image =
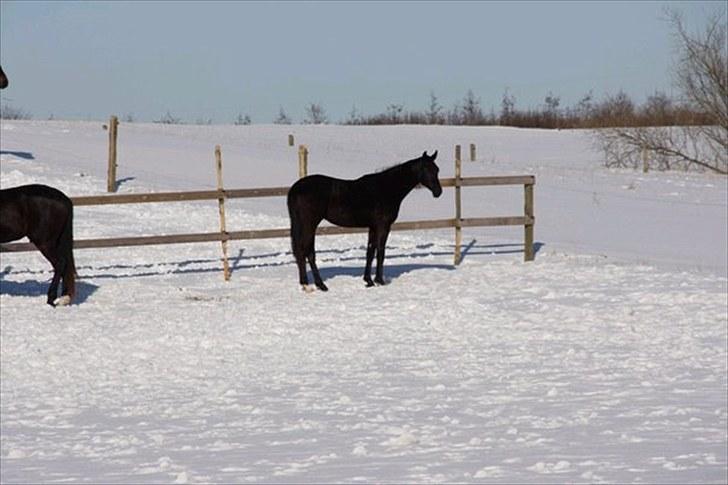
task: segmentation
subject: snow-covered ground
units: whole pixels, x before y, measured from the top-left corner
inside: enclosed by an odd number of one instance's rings
[[[319,267],[330,292],[301,293],[287,239],[230,242],[232,281],[223,282],[219,243],[75,251],[79,278],[77,305],[53,309],[44,303],[51,269],[39,253],[0,254],[0,480],[4,482],[190,482],[505,482],[725,483],[728,479],[728,262],[728,184],[725,178],[705,174],[641,173],[604,169],[587,132],[443,127],[244,126],[174,126],[121,123],[119,139],[120,193],[214,188],[214,144],[222,145],[225,185],[229,188],[290,185],[297,177],[297,149],[286,145],[288,132],[310,149],[309,172],[352,178],[438,149],[442,177],[452,176],[454,144],[477,143],[478,161],[464,163],[464,175],[536,174],[536,262],[523,264],[522,228],[465,228],[463,264],[452,267],[453,230],[391,233],[385,265],[388,286],[366,289],[362,280],[365,235],[330,236],[317,239]],[[0,126],[0,184],[3,188],[33,182],[54,185],[70,195],[104,193],[108,136],[99,123],[50,121],[3,122]],[[218,231],[215,202],[76,207],[75,238]],[[227,201],[228,230],[287,227],[284,198]],[[522,214],[524,198],[520,187],[464,188],[464,217]],[[406,198],[399,220],[452,217],[454,207],[451,188],[438,200],[422,189]]]

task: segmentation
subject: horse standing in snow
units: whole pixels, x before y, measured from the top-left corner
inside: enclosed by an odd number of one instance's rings
[[[306,259],[311,267],[316,287],[323,291],[328,289],[322,280],[315,262],[315,234],[317,226],[324,219],[338,226],[369,228],[364,279],[368,287],[385,284],[383,276],[383,265],[386,241],[392,225],[397,218],[402,201],[410,191],[420,184],[428,188],[436,198],[443,192],[438,178],[439,169],[434,162],[437,156],[437,150],[430,157],[425,150],[422,156],[395,166],[381,172],[365,175],[355,180],[344,180],[321,175],[307,176],[294,183],[287,195],[287,202],[291,224],[292,249],[298,267],[300,283],[306,291],[310,291],[306,270]],[[377,260],[376,275],[373,282],[371,276],[371,266],[375,253]]]
[[[76,271],[73,253],[73,208],[72,201],[60,191],[49,186],[33,184],[0,190],[0,243],[10,242],[27,236],[53,266],[54,274],[47,295],[47,303],[52,306],[69,304],[74,296]],[[58,288],[61,278],[63,282],[62,296],[57,298]]]

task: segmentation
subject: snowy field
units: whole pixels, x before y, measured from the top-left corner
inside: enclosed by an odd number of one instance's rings
[[[388,240],[384,287],[366,288],[362,279],[366,235],[318,237],[318,263],[330,292],[302,293],[287,239],[230,242],[232,281],[223,282],[220,243],[210,243],[75,251],[79,279],[76,305],[53,309],[44,303],[51,268],[39,253],[0,254],[0,482],[5,483],[332,483],[431,483],[726,483],[728,479],[728,179],[707,174],[643,173],[605,169],[586,132],[450,127],[240,126],[175,126],[121,123],[119,130],[119,193],[215,188],[213,146],[221,144],[226,188],[291,185],[297,176],[297,149],[286,145],[289,132],[310,149],[309,172],[353,178],[438,149],[442,177],[452,177],[454,144],[477,143],[477,161],[464,161],[463,176],[535,174],[536,261],[523,264],[523,228],[464,228],[464,262],[452,267],[453,230],[393,232]],[[0,127],[1,188],[28,183],[48,183],[73,196],[104,193],[108,135],[99,122],[3,121]],[[207,202],[78,207],[75,213],[75,238],[218,231],[217,202]],[[227,201],[227,230],[287,227],[284,197]],[[522,215],[522,187],[465,187],[463,217]],[[439,200],[418,189],[404,201],[400,221],[453,217],[453,190],[447,187]]]

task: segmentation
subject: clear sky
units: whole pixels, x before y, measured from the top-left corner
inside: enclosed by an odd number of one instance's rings
[[[0,0],[0,63],[10,79],[10,87],[2,92],[2,102],[32,114],[35,119],[107,119],[110,114],[131,115],[139,122],[158,119],[168,112],[189,122],[211,119],[215,123],[230,123],[240,114],[249,114],[254,123],[271,123],[281,107],[295,123],[302,121],[307,103],[320,102],[333,122],[345,119],[354,106],[363,114],[382,113],[390,103],[403,104],[407,110],[426,110],[431,91],[447,109],[462,99],[470,88],[480,100],[484,111],[497,110],[506,87],[516,98],[518,108],[539,107],[549,92],[561,97],[562,105],[571,105],[591,89],[597,98],[623,90],[640,103],[657,89],[674,95],[670,74],[674,46],[664,14],[666,5],[683,12],[689,28],[699,28],[709,13],[727,9],[724,1],[578,2],[192,2],[96,2]]]

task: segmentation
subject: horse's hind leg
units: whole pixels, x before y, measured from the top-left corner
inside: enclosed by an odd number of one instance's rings
[[[379,231],[377,235],[376,242],[377,247],[376,256],[377,261],[376,274],[374,281],[380,285],[386,285],[385,281],[383,277],[383,266],[385,255],[385,251],[386,243],[390,229],[390,226],[384,229]]]
[[[327,287],[324,283],[321,277],[315,261],[315,252],[314,241],[312,241],[310,249],[307,254],[307,258],[312,270],[313,275],[315,284],[321,291],[328,291]]]
[[[372,262],[374,258],[376,247],[375,240],[375,236],[376,232],[373,228],[369,228],[368,239],[366,255],[366,263],[365,267],[364,278],[363,278],[366,283],[367,287],[371,287],[375,285],[371,277],[371,270]]]
[[[54,270],[54,274],[47,294],[47,303],[52,306],[56,306],[56,301],[58,293],[58,288],[62,274],[62,269],[60,266],[60,262],[52,248],[47,244],[40,244],[36,243],[36,246],[39,250],[51,264]]]
[[[298,268],[299,276],[299,283],[305,288],[308,284],[308,280],[306,272],[306,258],[304,253],[302,249],[299,244],[294,244],[293,251],[295,260]]]

